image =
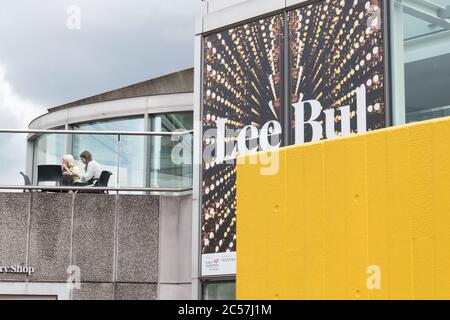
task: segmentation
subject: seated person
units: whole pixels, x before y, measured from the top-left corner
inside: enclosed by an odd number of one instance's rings
[[[99,179],[101,174],[101,170],[100,166],[96,161],[92,159],[92,155],[89,151],[85,151],[80,154],[80,159],[85,166],[85,172],[81,177],[81,183],[87,185],[93,184],[95,179]]]
[[[62,170],[63,178],[62,185],[65,186],[73,186],[75,182],[76,183],[80,181],[80,170],[78,166],[76,164],[72,155],[68,154],[67,154],[63,156],[61,168]]]

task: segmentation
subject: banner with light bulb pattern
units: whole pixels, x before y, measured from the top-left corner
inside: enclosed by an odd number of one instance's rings
[[[325,0],[258,20],[204,37],[203,94],[203,143],[201,245],[203,276],[233,275],[235,271],[237,243],[236,226],[238,222],[238,205],[236,201],[236,172],[235,159],[239,154],[276,148],[282,145],[300,144],[366,132],[386,127],[386,98],[384,32],[384,4],[382,0],[352,1]]]

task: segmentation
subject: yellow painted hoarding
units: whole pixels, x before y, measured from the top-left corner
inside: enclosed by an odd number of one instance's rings
[[[275,175],[261,175],[262,170],[269,164],[244,164],[241,158],[237,168],[237,232],[239,243],[237,254],[237,299],[450,299],[450,118],[391,128],[356,136],[300,146],[288,147],[275,152],[279,162],[279,169]]]

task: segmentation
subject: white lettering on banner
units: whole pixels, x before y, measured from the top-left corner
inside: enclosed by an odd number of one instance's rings
[[[223,118],[219,118],[215,120],[217,130],[216,130],[215,163],[224,163],[225,159],[232,160],[236,159],[238,155],[243,155],[260,151],[267,151],[278,149],[281,145],[282,126],[279,122],[275,120],[267,122],[259,129],[253,125],[246,126],[240,130],[237,136],[237,143],[233,145],[231,152],[227,151],[226,141],[234,136],[228,136],[227,132],[234,131],[225,127],[229,119]],[[321,140],[324,130],[328,138],[336,138],[335,109],[324,109],[319,100],[309,100],[303,101],[303,94],[298,102],[293,105],[295,116],[295,144],[298,145],[307,142],[316,142]],[[366,110],[367,106],[366,93],[366,86],[362,85],[352,92],[356,95],[356,101],[357,133],[363,133],[367,132],[367,119]],[[341,132],[339,136],[344,137],[351,134],[351,105],[346,105],[336,109],[341,112]],[[310,141],[305,141],[305,129],[308,125],[312,130],[312,137]],[[306,106],[310,106],[311,112],[309,119],[305,119],[305,110]],[[320,120],[323,115],[325,119],[325,128]],[[247,147],[247,142],[251,143]]]
[[[281,124],[277,121],[270,121],[263,126],[261,130],[260,141],[261,150],[266,151],[270,150],[277,149],[281,146],[281,139],[277,139],[280,141],[277,141],[275,145],[272,145],[269,140],[270,135],[271,136],[275,136],[273,137],[280,136],[282,133],[282,129]]]
[[[335,109],[322,110],[323,108],[319,101],[315,100],[302,101],[302,98],[299,102],[293,105],[295,112],[295,144],[305,144],[304,127],[307,125],[311,126],[312,130],[312,138],[310,142],[321,141],[323,130],[322,124],[318,120],[322,114],[325,114],[325,131],[328,138],[336,138],[335,127]],[[357,118],[357,133],[363,133],[367,132],[366,101],[366,88],[364,84],[353,92],[357,95],[357,106],[356,110]],[[342,124],[341,136],[347,136],[351,134],[351,130],[350,126],[351,118],[350,106],[346,105],[337,109],[341,112]],[[308,103],[311,108],[311,117],[307,120],[304,119],[305,111],[305,107]]]
[[[216,163],[223,163],[225,158],[225,137],[226,133],[225,131],[227,119],[221,118],[220,118],[215,121],[216,123],[217,131],[217,135],[216,140],[217,138],[216,149]]]
[[[238,138],[238,148],[241,153],[244,154],[255,152],[259,149],[256,143],[251,143],[257,139],[258,139],[259,133],[258,129],[254,126],[249,125],[243,128],[240,132]],[[250,141],[250,147],[247,147],[247,143],[245,142],[248,140]],[[247,134],[249,131],[251,135],[247,136]]]
[[[301,101],[293,106],[295,110],[295,140],[296,144],[301,144],[305,143],[305,133],[304,126],[310,125],[312,129],[312,138],[311,142],[320,141],[322,135],[323,129],[321,124],[319,121],[315,121],[320,117],[323,109],[319,101],[315,100],[310,100],[303,102]],[[305,107],[308,103],[311,107],[311,118],[305,121]],[[297,129],[299,126],[299,124],[303,124],[301,129]]]
[[[255,126],[251,125],[247,126],[240,130],[237,139],[237,144],[234,145],[230,153],[227,152],[226,147],[226,138],[234,137],[226,134],[231,131],[234,133],[234,130],[230,130],[226,128],[226,123],[228,119],[222,118],[215,120],[217,129],[216,144],[215,149],[216,153],[215,160],[216,163],[223,163],[225,159],[230,160],[236,159],[238,155],[243,155],[259,151],[267,151],[277,149],[281,146],[281,138],[276,139],[277,136],[281,136],[282,132],[281,124],[277,121],[268,121],[260,130]],[[250,141],[250,147],[247,147],[247,142]],[[254,141],[259,140],[259,148],[257,143]]]

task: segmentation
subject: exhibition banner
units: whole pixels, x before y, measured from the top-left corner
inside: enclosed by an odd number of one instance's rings
[[[238,216],[236,210],[236,159],[240,155],[262,151],[269,151],[286,145],[301,144],[366,132],[386,127],[386,99],[383,0],[361,1],[341,1],[327,0],[314,3],[212,34],[204,37],[203,86],[202,120],[203,124],[203,142],[201,236],[202,276],[232,275],[235,271],[237,243],[236,226]]]

